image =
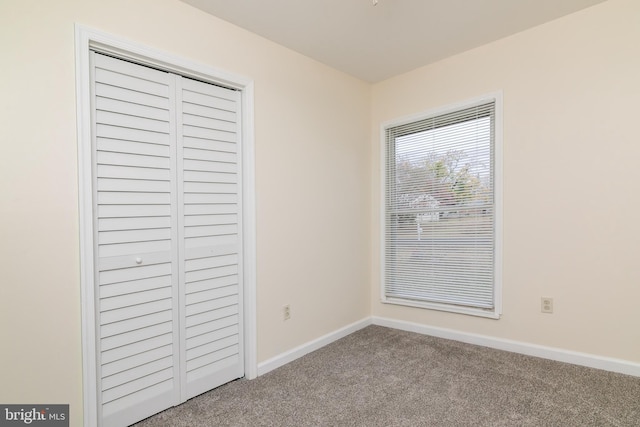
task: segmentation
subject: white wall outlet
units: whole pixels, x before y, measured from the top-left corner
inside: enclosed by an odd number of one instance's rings
[[[550,314],[553,313],[553,299],[549,297],[542,297],[541,300],[541,312]]]
[[[290,319],[291,317],[291,312],[290,305],[288,304],[284,306],[283,307],[283,320],[285,321]]]

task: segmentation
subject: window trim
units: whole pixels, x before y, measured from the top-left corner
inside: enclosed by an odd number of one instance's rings
[[[412,307],[499,319],[502,313],[502,269],[503,247],[503,96],[502,91],[496,91],[477,97],[431,109],[415,114],[394,119],[381,123],[380,128],[380,170],[379,228],[380,242],[379,254],[380,270],[380,293],[381,303]],[[494,309],[490,310],[439,303],[413,301],[387,297],[385,293],[385,270],[386,226],[385,222],[386,214],[386,190],[387,186],[386,163],[387,148],[386,139],[387,129],[399,126],[483,104],[488,102],[495,102],[494,145],[494,200],[495,204],[494,225]]]

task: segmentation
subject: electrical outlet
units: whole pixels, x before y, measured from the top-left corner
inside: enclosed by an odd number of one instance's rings
[[[288,304],[284,306],[283,307],[283,320],[285,321],[290,319],[291,318],[291,314],[290,305]]]
[[[548,297],[542,297],[541,300],[541,312],[550,314],[553,313],[553,299]]]

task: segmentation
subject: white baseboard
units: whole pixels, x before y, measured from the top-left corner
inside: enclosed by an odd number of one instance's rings
[[[640,377],[640,363],[567,350],[498,338],[482,335],[463,332],[450,329],[436,327],[374,316],[371,320],[371,324],[412,332],[493,348],[527,355],[599,369]]]
[[[323,347],[356,331],[370,325],[372,321],[372,317],[368,317],[349,325],[292,349],[258,364],[257,370],[258,376],[262,375],[297,359],[307,354]]]
[[[421,324],[374,316],[363,319],[271,358],[258,364],[257,369],[258,377],[297,359],[367,326],[372,324],[427,335],[513,352],[568,363],[640,377],[640,363],[620,359],[612,358],[523,342],[464,332],[451,329],[429,326]]]

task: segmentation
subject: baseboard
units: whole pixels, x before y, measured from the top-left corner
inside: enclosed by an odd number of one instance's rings
[[[368,317],[318,338],[267,360],[258,364],[257,370],[258,376],[262,375],[297,359],[307,354],[323,347],[371,324],[372,318]]]
[[[640,363],[577,352],[556,348],[543,346],[522,342],[469,333],[443,328],[429,326],[415,323],[374,316],[370,319],[372,324],[407,331],[488,347],[537,357],[620,373],[640,377]]]
[[[372,324],[427,335],[513,352],[552,360],[640,377],[640,363],[567,350],[563,349],[504,339],[415,323],[374,316],[358,321],[262,362],[258,364],[257,369],[258,376],[262,375],[297,359],[367,326]]]

